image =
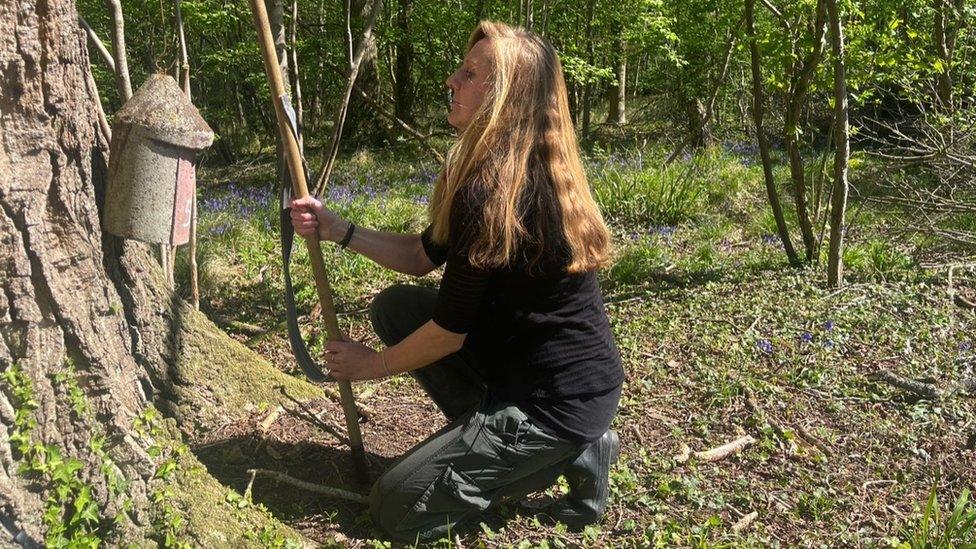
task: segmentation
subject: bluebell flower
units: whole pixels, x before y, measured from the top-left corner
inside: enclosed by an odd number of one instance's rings
[[[770,245],[775,245],[781,241],[778,236],[774,234],[770,233],[766,233],[761,236],[761,240],[763,244]]]
[[[808,343],[812,342],[813,338],[813,334],[806,331],[801,334],[800,339],[803,343]]]
[[[759,350],[765,354],[771,354],[773,351],[773,346],[771,342],[767,339],[761,339],[756,341],[756,345]]]
[[[210,233],[217,236],[221,236],[226,234],[231,230],[231,225],[227,223],[221,223],[210,228]]]
[[[833,320],[827,320],[823,325],[824,330],[827,331],[831,331],[835,328],[835,324]]]
[[[664,238],[670,238],[676,232],[676,228],[672,226],[655,226],[649,228],[648,233],[654,235],[660,236]]]
[[[972,346],[971,342],[966,341],[968,342],[963,342],[959,344],[959,351],[962,352],[967,352],[971,350]]]

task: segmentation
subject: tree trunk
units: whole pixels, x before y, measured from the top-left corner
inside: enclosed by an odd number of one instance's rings
[[[582,110],[582,117],[581,140],[585,150],[590,151],[592,145],[590,133],[591,133],[591,118],[593,89],[594,85],[588,82],[583,85]],[[588,0],[587,5],[586,43],[587,51],[587,62],[592,65],[594,61],[594,54],[593,33],[595,4],[597,0]]]
[[[112,38],[113,52],[115,60],[115,72],[117,87],[121,101],[123,103],[131,97],[132,93],[132,89],[127,62],[127,54],[125,42],[124,23],[124,19],[120,0],[106,0],[108,8],[112,15],[112,27],[113,33]]]
[[[520,12],[521,25],[528,30],[533,30],[534,22],[534,4],[533,0],[520,0],[521,8]]]
[[[821,60],[824,46],[825,12],[824,0],[820,0],[817,4],[813,34],[813,48],[803,61],[798,73],[791,75],[793,81],[789,95],[784,127],[784,143],[788,154],[791,176],[794,186],[794,199],[799,227],[804,245],[806,261],[813,261],[819,245],[813,231],[813,226],[810,218],[808,202],[808,190],[804,164],[797,139],[799,131],[801,114],[806,102],[809,85]]]
[[[626,111],[627,54],[627,42],[621,38],[617,41],[616,48],[616,78],[611,84],[608,91],[607,99],[609,107],[608,110],[607,123],[621,125],[626,124],[627,120]],[[619,35],[621,31],[617,28],[615,34]]]
[[[374,111],[362,102],[357,95],[351,95],[345,127],[348,133],[343,140],[355,146],[368,146],[380,144],[386,136],[382,130],[383,124]],[[375,33],[371,33],[365,44],[364,56],[359,66],[355,85],[364,91],[371,97],[381,97],[381,92],[377,60],[378,52]],[[374,4],[382,0],[352,0],[353,29],[365,29]]]
[[[754,0],[745,0],[745,17],[750,46],[753,93],[753,116],[757,140],[759,147],[768,199],[777,225],[777,229],[789,262],[794,266],[799,266],[800,262],[792,243],[779,199],[772,168],[772,161],[769,150],[769,143],[763,127],[764,97],[760,57],[755,30],[754,15]]]
[[[251,533],[267,527],[294,538],[296,533],[274,526],[265,514],[253,508],[239,510],[227,502],[227,489],[212,479],[179,440],[240,416],[248,403],[281,401],[274,385],[285,384],[293,394],[316,395],[317,389],[285,376],[226,335],[164,287],[159,267],[152,259],[147,246],[101,234],[98,206],[105,190],[105,161],[95,144],[98,121],[85,41],[72,0],[48,0],[39,2],[0,3],[0,74],[5,88],[0,100],[0,141],[0,444],[0,536],[30,546],[64,544],[92,535],[113,546],[169,536],[196,546],[245,546]],[[156,407],[174,419],[159,420]],[[172,518],[178,514],[185,519],[181,526]]]
[[[936,56],[941,66],[937,74],[936,93],[936,105],[945,110],[951,109],[952,101],[952,83],[950,71],[951,58],[949,52],[949,34],[951,34],[950,25],[946,12],[946,8],[951,6],[947,0],[932,0],[934,16],[933,35],[933,44]]]
[[[844,223],[848,192],[847,174],[849,153],[849,122],[844,53],[845,49],[843,28],[836,0],[826,0],[829,15],[830,37],[834,60],[834,90],[835,116],[833,129],[835,138],[834,186],[831,198],[830,237],[828,263],[828,285],[833,288],[843,284],[843,253]]]
[[[413,38],[411,34],[410,15],[413,0],[398,0],[395,24],[397,31],[394,90],[394,113],[396,117],[408,124],[414,123],[412,114],[415,95],[414,82],[412,76],[412,67],[415,52],[413,46]]]
[[[689,146],[695,149],[699,149],[705,147],[711,139],[708,120],[706,118],[706,108],[703,102],[699,98],[693,97],[686,97],[682,102],[684,107],[687,133],[686,140]]]

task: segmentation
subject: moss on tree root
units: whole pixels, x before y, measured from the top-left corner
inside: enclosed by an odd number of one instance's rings
[[[323,395],[322,389],[301,379],[283,373],[259,355],[223,332],[204,315],[181,303],[176,346],[176,359],[171,371],[173,387],[169,402],[163,403],[166,414],[177,419],[182,432],[192,439],[226,421],[241,418],[250,406],[260,408],[287,403],[288,399],[282,394],[282,387],[290,396],[301,400],[317,398]]]

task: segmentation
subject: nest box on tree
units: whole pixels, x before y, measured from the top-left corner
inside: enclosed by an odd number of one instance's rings
[[[195,191],[195,158],[197,153],[213,144],[214,133],[171,76],[156,74],[149,77],[117,113],[113,124],[109,168],[109,178],[105,200],[104,227],[109,233],[150,243],[180,245],[188,242]]]

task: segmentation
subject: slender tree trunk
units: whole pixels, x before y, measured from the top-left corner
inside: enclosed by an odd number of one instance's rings
[[[534,24],[534,5],[533,0],[521,0],[522,5],[521,16],[522,26],[528,30],[533,30]]]
[[[344,95],[349,102],[348,111],[348,123],[344,126],[350,130],[344,140],[354,145],[376,145],[382,142],[385,136],[381,130],[382,124],[375,113],[360,102],[358,96],[352,96],[350,90]],[[358,66],[355,84],[365,91],[372,97],[380,97],[381,91],[377,59],[378,53],[375,34],[362,32],[366,39],[361,59]],[[370,23],[371,14],[379,11],[378,6],[382,0],[353,0],[352,5],[353,27],[362,31],[376,23]]]
[[[830,240],[828,262],[828,285],[832,287],[843,285],[843,254],[844,224],[848,192],[848,183],[847,176],[849,152],[849,124],[846,80],[844,32],[836,0],[826,0],[829,16],[831,46],[834,59],[834,98],[835,108],[834,131],[836,151],[834,165],[834,185],[831,198]]]
[[[583,144],[588,152],[591,146],[590,131],[591,133],[591,118],[593,87],[592,83],[587,82],[583,87],[582,110],[582,128],[581,135]],[[591,65],[594,61],[594,46],[593,41],[594,13],[596,0],[588,0],[587,5],[586,43],[588,58],[587,60]]]
[[[815,257],[819,244],[815,236],[809,212],[808,193],[804,164],[797,139],[800,125],[800,118],[805,105],[810,82],[815,74],[823,54],[826,19],[824,0],[818,0],[814,24],[813,49],[803,61],[798,74],[794,75],[789,95],[784,127],[784,142],[787,152],[794,189],[794,198],[798,222],[805,250],[806,261],[812,261]]]
[[[195,189],[192,204],[189,241],[187,249],[189,273],[190,297],[190,303],[195,310],[199,310],[200,301],[197,253],[197,197]],[[174,8],[180,51],[180,80],[182,89],[188,100],[192,102],[192,95],[190,81],[190,69],[185,34],[185,30],[182,15],[182,0],[175,0]]]
[[[128,69],[124,27],[124,19],[120,0],[105,0],[108,8],[112,15],[112,43],[116,69],[115,72],[117,87],[122,102],[124,102],[132,96],[132,87]]]
[[[723,64],[713,81],[712,88],[704,113],[701,118],[703,127],[708,127],[715,112],[715,105],[718,95],[726,81],[731,59],[735,48],[736,39],[739,28],[742,23],[741,19],[734,29],[732,29],[726,45]],[[689,134],[679,145],[665,161],[666,166],[672,164],[691,143],[694,138],[694,134]]]
[[[411,33],[410,16],[413,0],[398,0],[395,21],[397,32],[394,89],[394,112],[396,117],[409,124],[414,122],[412,114],[415,95],[414,83],[412,73],[414,55],[413,40]]]
[[[111,54],[107,49],[101,40],[83,17],[79,17],[79,23],[86,32],[92,45],[94,45],[100,56],[110,70],[113,74],[116,70],[115,62]]]
[[[615,51],[616,61],[616,77],[609,87],[607,97],[609,107],[608,110],[607,123],[621,125],[627,123],[626,106],[627,60],[627,43],[623,38],[619,38],[616,43]],[[622,29],[616,28],[613,33],[620,37]]]
[[[933,35],[933,43],[937,58],[941,65],[940,69],[937,74],[936,97],[936,104],[943,109],[950,109],[952,104],[952,83],[950,71],[950,60],[947,35],[951,32],[947,29],[947,19],[946,8],[950,6],[948,0],[932,0],[934,16]]]
[[[341,140],[349,108],[350,110],[352,90],[357,84],[363,65],[368,58],[371,50],[375,60],[375,39],[373,33],[373,29],[382,7],[382,0],[372,0],[371,9],[365,21],[362,35],[354,53],[340,101],[333,118],[333,126],[324,164],[317,174],[312,192],[317,195],[321,195],[330,179]],[[380,126],[374,122],[374,127],[371,131],[375,132],[379,130]],[[375,120],[375,113],[370,112],[370,118]],[[359,120],[366,119],[360,115]],[[375,73],[375,62],[372,67]],[[365,89],[363,93],[369,94]]]
[[[768,199],[776,221],[778,233],[783,244],[784,250],[791,265],[797,266],[801,264],[792,243],[779,199],[772,170],[772,162],[769,150],[769,143],[763,127],[764,95],[760,56],[756,37],[754,19],[754,8],[755,0],[745,0],[745,14],[747,30],[750,42],[751,63],[753,87],[753,116],[757,140],[759,147]]]

